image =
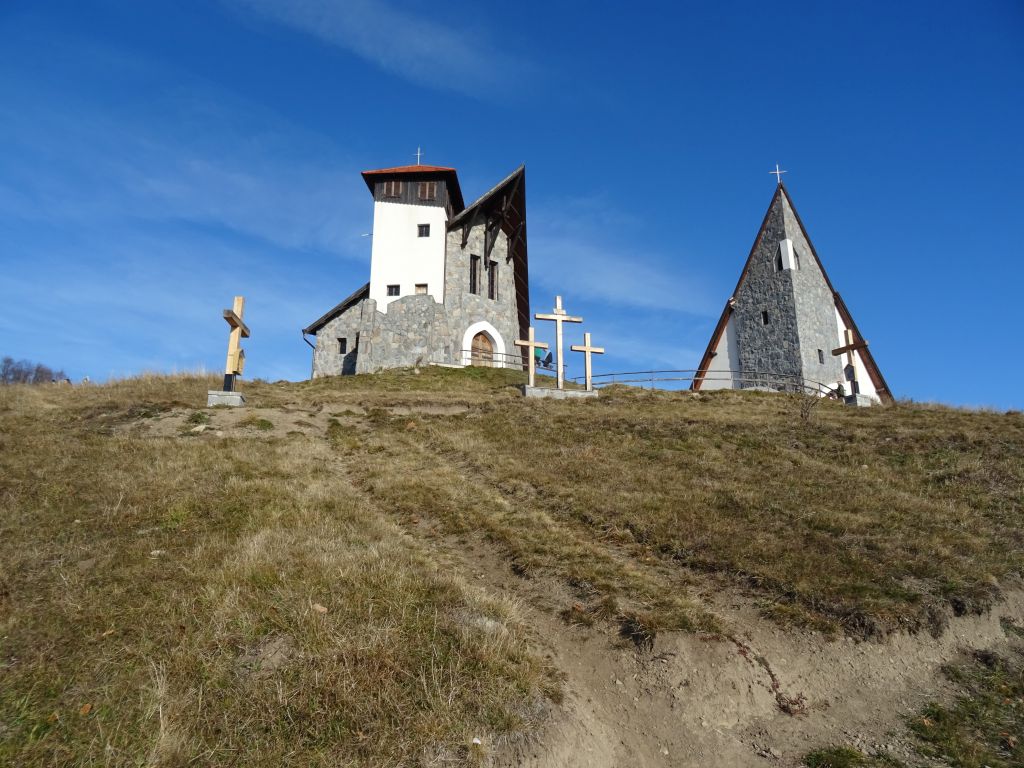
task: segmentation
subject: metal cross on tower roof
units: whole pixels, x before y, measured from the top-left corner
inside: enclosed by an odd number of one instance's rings
[[[417,148],[416,157],[416,164],[419,165],[421,164],[421,158],[423,153],[422,152],[420,147]]]
[[[774,171],[768,172],[777,176],[777,183],[781,184],[781,175],[785,174],[788,171],[782,170],[781,171],[778,162]]]

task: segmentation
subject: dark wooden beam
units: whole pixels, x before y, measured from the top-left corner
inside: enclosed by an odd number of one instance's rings
[[[867,348],[868,344],[867,340],[860,340],[848,345],[838,348],[832,350],[831,353],[834,356],[838,356],[850,352]]]

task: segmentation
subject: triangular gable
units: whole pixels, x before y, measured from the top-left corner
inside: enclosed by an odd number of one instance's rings
[[[843,322],[852,332],[854,343],[866,343],[843,300],[832,284],[792,200],[781,181],[777,186],[737,283],[718,321],[691,385],[693,391],[699,390],[710,367],[716,350],[726,329],[733,310],[733,301],[746,277],[765,232],[772,211],[785,200],[789,207],[828,288],[832,294],[835,306]],[[891,403],[893,397],[883,376],[868,347],[863,345],[857,352],[880,399]]]

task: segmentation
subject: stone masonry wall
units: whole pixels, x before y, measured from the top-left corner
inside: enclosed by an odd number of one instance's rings
[[[743,381],[738,384],[742,387],[778,385],[779,381],[758,374],[769,373],[789,377],[799,377],[802,372],[799,335],[791,271],[775,271],[775,260],[780,241],[785,237],[785,217],[781,206],[775,204],[770,211],[765,224],[765,230],[755,251],[746,277],[737,292],[732,319],[736,326],[739,367]],[[763,324],[762,311],[768,311],[769,324]]]
[[[450,332],[444,306],[429,295],[408,295],[390,303],[386,313],[377,312],[375,300],[368,299],[363,302],[363,316],[360,334],[360,347],[356,368],[356,373],[370,373],[390,368],[403,367],[450,361],[453,353],[450,342]]]
[[[316,345],[313,355],[313,364],[312,377],[355,374],[357,359],[357,336],[362,326],[362,312],[364,301],[355,304],[323,326],[316,334]],[[341,356],[339,338],[347,338],[347,355]]]
[[[498,263],[498,298],[494,300],[487,298],[487,276],[485,267],[481,267],[479,295],[470,293],[470,255],[479,255],[484,265],[484,223],[472,227],[465,249],[461,247],[461,228],[447,234],[445,277],[445,302],[451,334],[450,338],[454,355],[458,356],[462,346],[464,333],[474,323],[487,320],[498,332],[504,341],[506,354],[517,354],[521,350],[513,345],[519,334],[513,263],[508,258],[507,236],[499,232],[489,258]]]
[[[835,301],[793,211],[788,204],[784,204],[785,229],[799,257],[799,269],[792,272],[792,276],[802,373],[803,377],[808,384],[817,383],[833,386],[840,378],[842,365],[840,359],[831,355],[831,350],[840,345],[835,315]],[[825,363],[819,363],[818,350],[822,350]]]

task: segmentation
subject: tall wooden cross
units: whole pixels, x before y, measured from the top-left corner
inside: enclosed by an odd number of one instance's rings
[[[774,171],[768,172],[777,176],[777,183],[781,185],[781,175],[785,174],[788,171],[782,170],[781,171],[778,162]]]
[[[851,394],[859,394],[859,383],[857,377],[857,371],[854,353],[856,350],[865,349],[868,345],[868,341],[862,340],[854,342],[853,332],[849,329],[844,329],[844,335],[845,345],[831,351],[832,356],[839,356],[845,353],[847,356],[846,365],[846,369],[850,371]]]
[[[590,332],[584,332],[584,345],[571,345],[571,350],[575,352],[583,352],[585,356],[585,378],[587,391],[593,391],[592,372],[592,354],[602,354],[605,352],[604,348],[593,347],[591,344],[591,336]]]
[[[557,369],[557,389],[564,389],[563,337],[563,323],[582,323],[583,318],[568,316],[562,305],[562,298],[559,294],[556,298],[556,304],[552,314],[535,314],[535,319],[554,321],[556,325],[556,347]]]
[[[234,381],[236,376],[240,376],[243,372],[245,359],[244,351],[241,347],[241,338],[248,338],[251,334],[242,319],[244,308],[244,296],[235,296],[232,309],[223,309],[223,317],[231,327],[225,371],[223,391],[230,392],[234,390]]]
[[[528,383],[531,388],[535,386],[535,372],[536,368],[535,349],[548,349],[549,345],[547,343],[535,341],[535,334],[534,327],[530,326],[528,330],[528,340],[515,340],[514,345],[525,348],[525,353],[528,357]]]

